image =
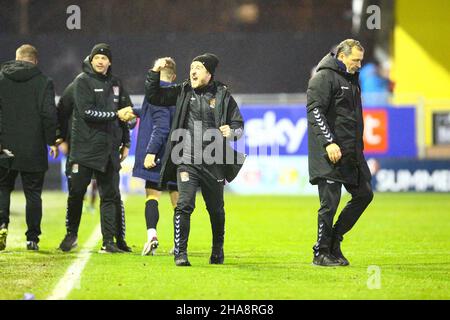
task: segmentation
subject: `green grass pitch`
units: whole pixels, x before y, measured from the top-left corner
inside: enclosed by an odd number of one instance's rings
[[[97,253],[100,243],[94,249],[79,280],[68,295],[68,299],[373,299],[450,299],[450,194],[406,194],[376,194],[374,200],[351,232],[346,236],[342,246],[343,251],[352,264],[348,267],[326,268],[312,266],[312,247],[315,241],[318,201],[316,197],[239,196],[226,193],[225,265],[209,265],[211,234],[209,220],[201,195],[197,197],[197,207],[192,216],[189,249],[192,268],[176,268],[168,252],[172,246],[172,212],[167,194],[160,200],[160,220],[158,228],[160,246],[156,256],[139,256],[146,237],[144,213],[144,196],[135,195],[126,197],[127,240],[134,252],[130,254],[107,255]],[[76,260],[81,248],[99,222],[99,214],[83,214],[79,236],[79,248],[68,254],[55,250],[64,235],[66,195],[59,192],[44,192],[44,214],[39,252],[28,252],[25,248],[24,196],[16,191],[12,196],[12,210],[7,247],[0,255],[0,299],[21,299],[25,293],[33,293],[37,299],[46,299],[71,264]],[[341,202],[341,207],[349,199],[346,195]],[[375,276],[372,267],[379,271]]]

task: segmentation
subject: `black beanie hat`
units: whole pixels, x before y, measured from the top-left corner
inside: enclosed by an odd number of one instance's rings
[[[205,53],[203,54],[198,56],[194,58],[192,62],[198,61],[202,63],[210,74],[214,76],[215,70],[219,62],[218,57],[215,55],[211,53]]]
[[[96,44],[92,49],[89,58],[90,61],[92,61],[93,57],[97,54],[101,54],[107,56],[111,63],[112,61],[112,55],[111,50],[109,45],[105,43],[98,43],[100,44]]]

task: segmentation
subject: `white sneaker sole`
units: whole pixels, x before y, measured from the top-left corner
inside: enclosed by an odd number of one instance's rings
[[[142,256],[153,255],[155,255],[155,252],[159,245],[158,241],[150,241],[146,243],[145,244],[142,252]]]

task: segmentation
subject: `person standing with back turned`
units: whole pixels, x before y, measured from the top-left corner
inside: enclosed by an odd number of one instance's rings
[[[39,250],[38,241],[41,233],[42,203],[41,197],[45,174],[48,168],[47,145],[50,146],[50,155],[55,159],[58,155],[58,149],[56,144],[57,122],[54,87],[52,80],[43,74],[37,66],[38,60],[38,53],[35,47],[25,44],[18,48],[16,52],[16,60],[3,63],[0,74],[0,107],[1,111],[0,132],[0,143],[2,147],[11,151],[14,157],[0,159],[0,250],[5,250],[10,211],[10,197],[18,174],[20,174],[26,199],[26,220],[28,228],[26,234],[28,250]]]
[[[162,191],[168,189],[172,206],[175,209],[178,199],[178,191],[176,181],[170,181],[161,188],[159,185],[161,165],[161,161],[168,138],[172,120],[175,110],[175,106],[169,107],[153,106],[144,98],[141,108],[136,107],[132,108],[132,112],[140,118],[136,146],[135,161],[133,169],[133,176],[140,178],[145,180],[145,191],[146,195],[145,204],[145,216],[147,232],[147,241],[144,245],[141,255],[154,255],[159,243],[157,232],[157,226],[159,219],[159,202]],[[161,70],[160,74],[160,86],[167,87],[173,85],[176,78],[176,64],[174,58],[166,57],[166,67]]]

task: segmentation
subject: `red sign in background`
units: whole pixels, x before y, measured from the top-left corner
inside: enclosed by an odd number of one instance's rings
[[[366,152],[377,153],[384,153],[388,151],[388,116],[386,110],[378,109],[372,110],[365,110],[363,114],[364,118],[364,148]]]

